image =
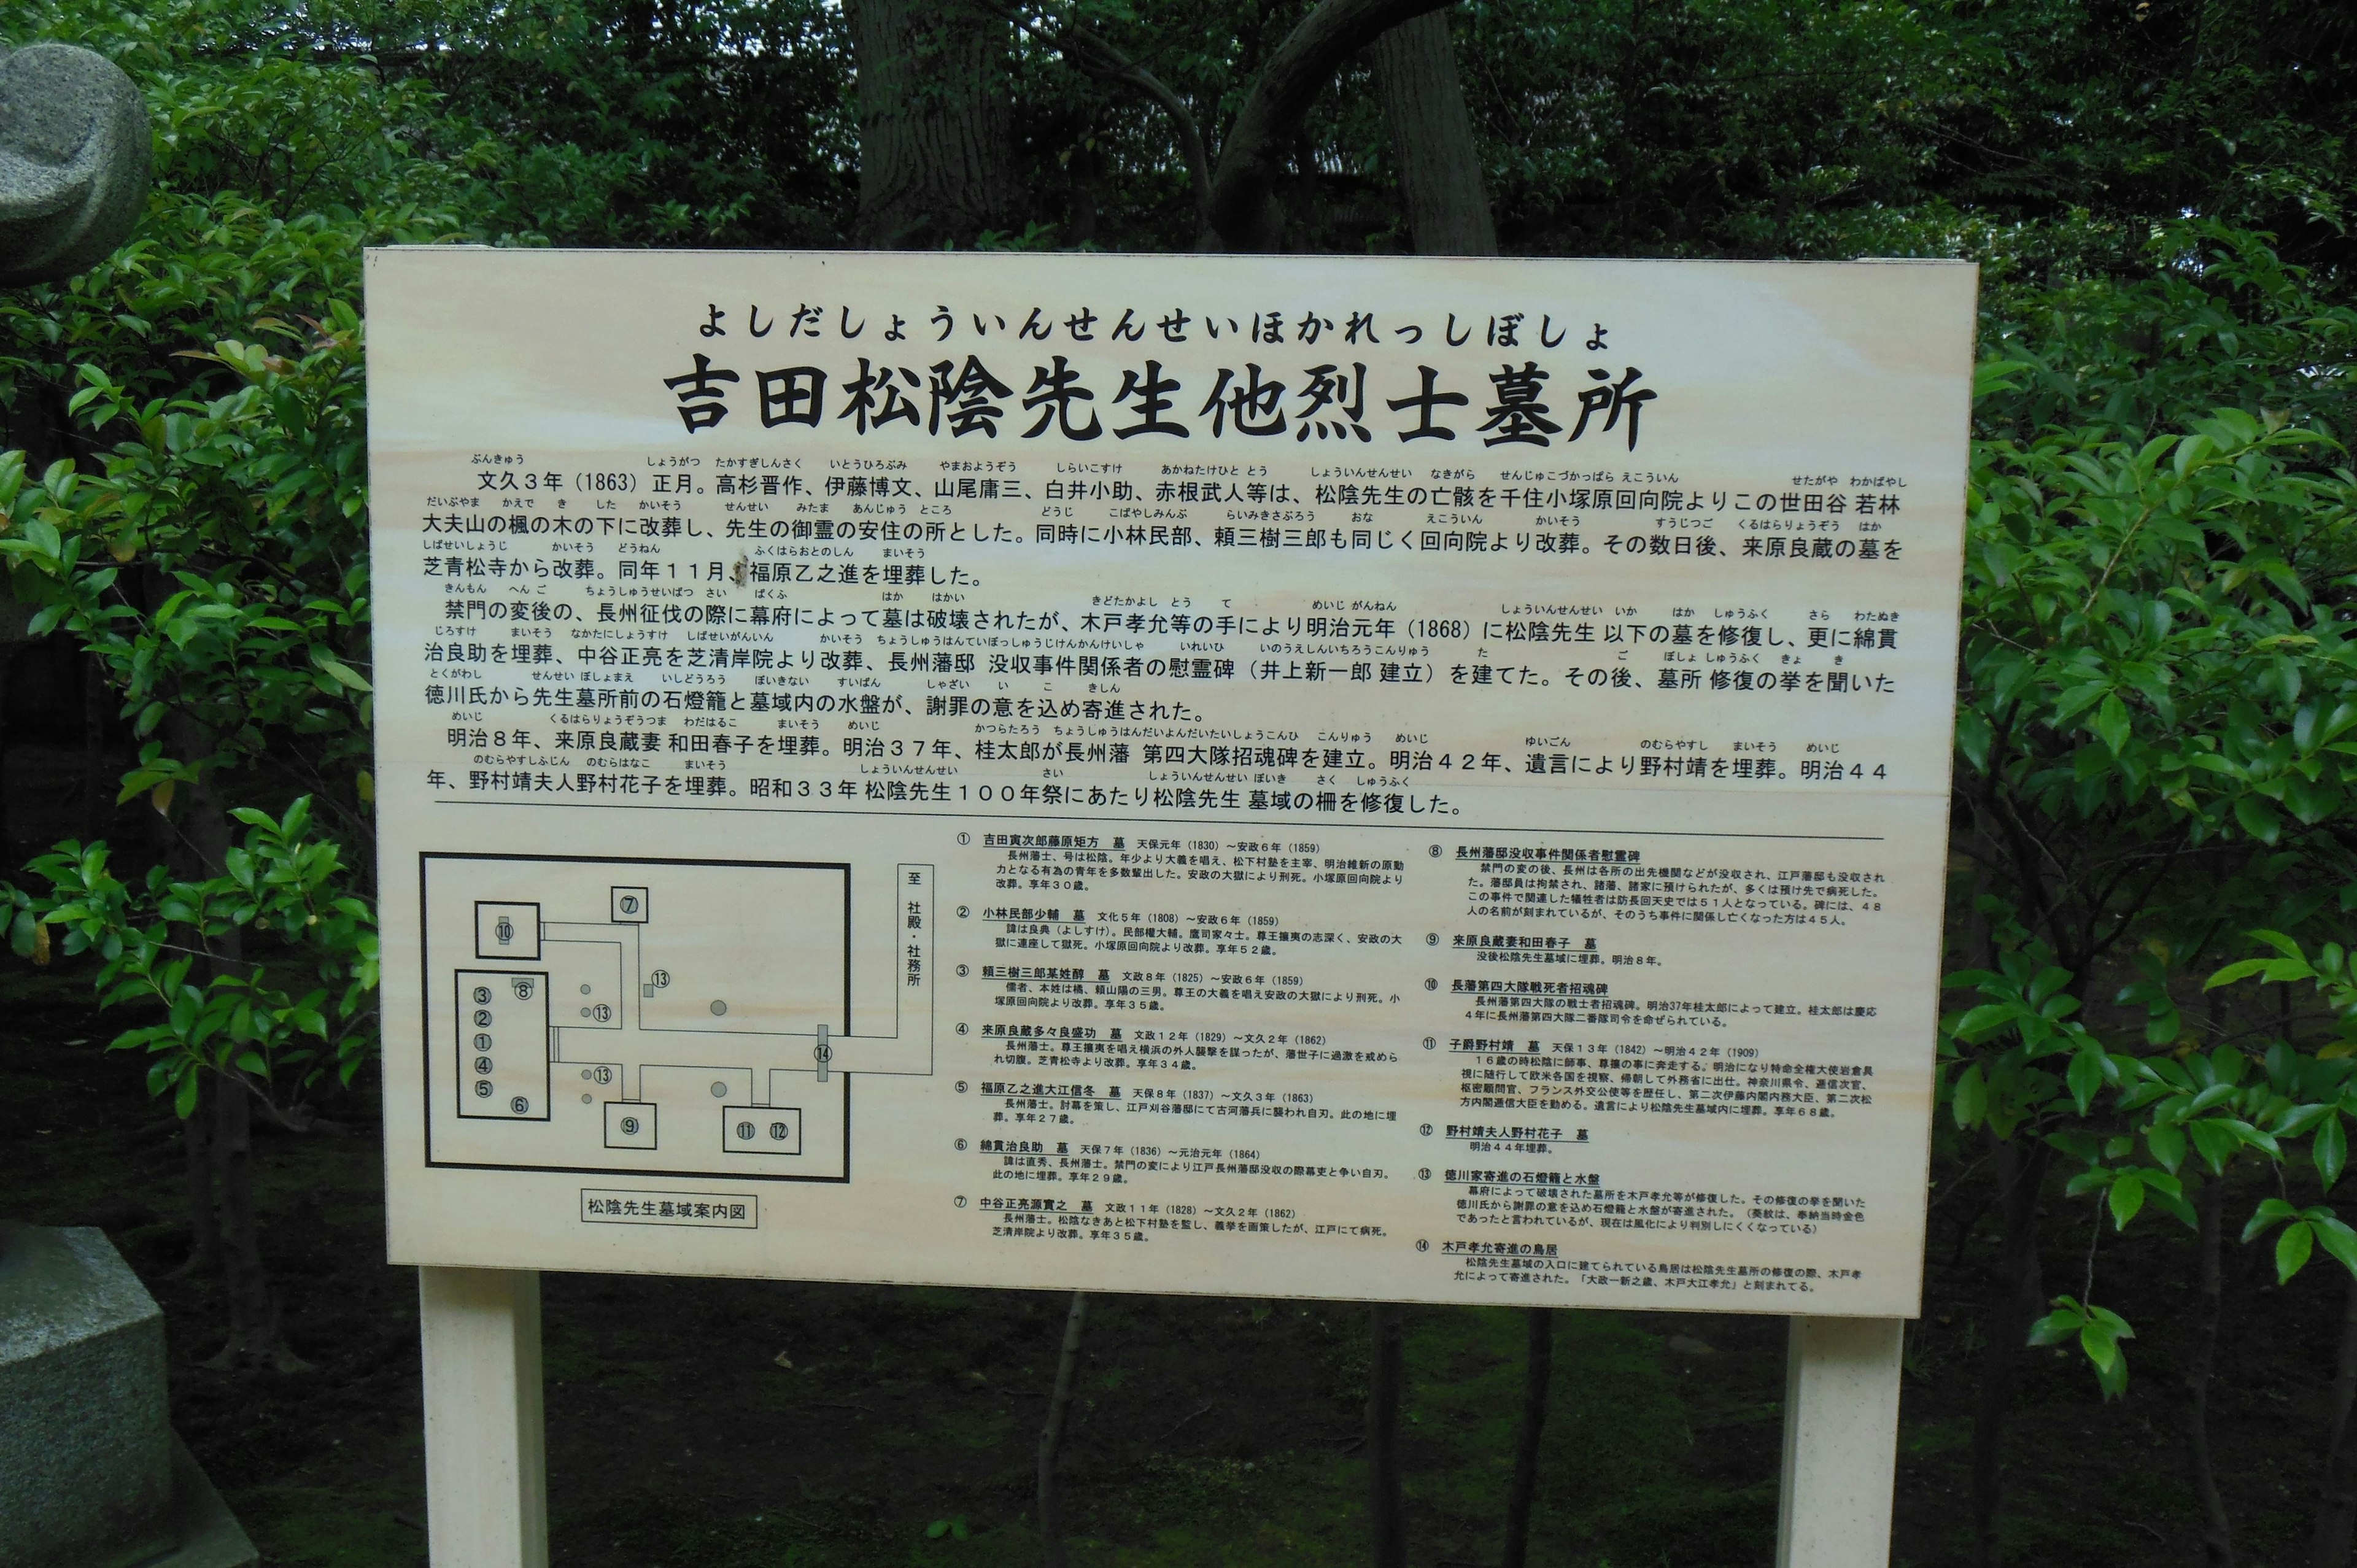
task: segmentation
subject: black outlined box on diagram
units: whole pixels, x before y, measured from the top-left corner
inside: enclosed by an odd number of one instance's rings
[[[475,956],[479,959],[525,961],[536,961],[541,956],[541,907],[538,903],[478,901],[475,906],[476,940]]]

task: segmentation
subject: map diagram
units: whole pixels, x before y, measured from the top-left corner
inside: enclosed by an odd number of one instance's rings
[[[863,873],[850,864],[431,854],[421,855],[427,1160],[438,1165],[845,1182],[850,1179],[851,1077],[864,1073],[929,1075],[933,1069],[933,866],[904,864]]]

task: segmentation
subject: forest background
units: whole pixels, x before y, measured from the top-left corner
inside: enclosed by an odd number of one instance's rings
[[[77,41],[116,59],[145,91],[156,124],[156,188],[133,243],[70,283],[0,295],[0,543],[40,654],[19,669],[70,683],[80,761],[57,805],[16,791],[17,1012],[1,1071],[18,1138],[21,1204],[60,1222],[102,1210],[173,1306],[177,1400],[274,1555],[291,1563],[415,1558],[412,1321],[371,1269],[374,950],[361,255],[364,244],[902,246],[1837,258],[1939,254],[1983,265],[1983,348],[1970,502],[1943,1058],[1926,1319],[1911,1331],[1900,1556],[1915,1563],[2305,1562],[2341,1568],[2357,1528],[2357,1235],[2333,1210],[2357,1112],[2357,991],[2345,948],[2357,750],[2351,472],[2356,7],[2277,0],[21,0],[0,20],[8,42]],[[1497,1314],[1417,1314],[1407,1333],[1405,1525],[1361,1504],[1382,1412],[1340,1442],[1334,1412],[1399,1398],[1398,1324],[1309,1308],[1133,1303],[1101,1316],[1085,1405],[1192,1401],[1208,1366],[1294,1403],[1257,1415],[1229,1388],[1217,1420],[1093,1437],[1072,1464],[1072,1550],[1094,1562],[1491,1560],[1524,1370],[1523,1329]],[[978,1426],[952,1401],[990,1383],[982,1356],[1050,1359],[1060,1306],[1028,1300],[773,1289],[662,1299],[715,1336],[822,1341],[875,1451],[964,1449],[931,1493],[705,1476],[716,1502],[684,1509],[657,1487],[558,1484],[559,1543],[570,1562],[1028,1561],[1062,1535],[1045,1531],[1020,1452],[1046,1388],[1009,1394]],[[1765,1559],[1774,1472],[1774,1337],[1664,1319],[1584,1316],[1559,1330],[1531,1559],[1569,1564]],[[688,1376],[608,1325],[622,1286],[584,1285],[574,1317],[551,1298],[575,1383],[651,1421],[659,1386]],[[333,1300],[396,1304],[390,1324],[338,1316]]]

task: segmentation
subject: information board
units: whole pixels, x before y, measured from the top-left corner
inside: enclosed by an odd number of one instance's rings
[[[919,253],[579,252],[441,247],[374,251],[367,259],[390,1249],[397,1262],[1092,1289],[1897,1316],[1917,1310],[1932,1090],[1975,275],[1971,266]]]

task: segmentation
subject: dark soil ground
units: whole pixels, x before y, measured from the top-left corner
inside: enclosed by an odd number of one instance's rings
[[[566,1568],[801,1568],[1036,1563],[1032,1463],[1065,1302],[1032,1294],[555,1274],[544,1280],[553,1557]],[[177,1123],[144,1094],[141,1063],[100,1048],[119,1025],[90,1010],[86,977],[24,969],[0,971],[0,1213],[48,1224],[103,1226],[167,1311],[175,1423],[274,1565],[412,1564],[425,1560],[414,1276],[383,1262],[380,1148],[367,1089],[324,1106],[351,1132],[259,1137],[269,1264],[284,1294],[285,1333],[312,1372],[220,1374],[196,1367],[221,1341],[215,1282],[171,1277],[188,1241]],[[1103,1296],[1092,1319],[1066,1472],[1075,1564],[1312,1564],[1363,1561],[1365,1310],[1314,1302]],[[1745,1316],[1563,1313],[1533,1562],[1584,1568],[1766,1564],[1772,1560],[1784,1336],[1781,1319]],[[2173,1369],[2192,1250],[2165,1221],[2104,1239],[2097,1291],[2143,1326],[2127,1398],[2106,1407],[2076,1351],[2030,1351],[2008,1441],[2008,1562],[2092,1568],[2199,1562]],[[2234,1250],[2212,1430],[2244,1564],[2302,1563],[2342,1290],[2321,1264],[2278,1292],[2255,1249]],[[1492,1563],[1520,1386],[1523,1321],[1513,1312],[1415,1307],[1408,1313],[1410,1559],[1421,1568]],[[1968,1441],[1992,1239],[1975,1176],[1953,1172],[1936,1194],[1925,1317],[1910,1335],[1895,1562],[1928,1568],[1970,1561]],[[2053,1199],[2047,1224],[2048,1291],[2079,1290],[2088,1245],[2085,1205]]]

